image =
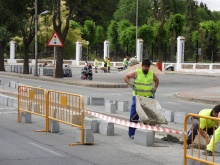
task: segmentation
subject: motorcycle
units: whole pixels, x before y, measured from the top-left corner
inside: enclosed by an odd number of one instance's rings
[[[92,66],[90,65],[88,66],[84,66],[86,67],[82,68],[81,73],[81,78],[82,80],[86,79],[91,81],[93,79]]]

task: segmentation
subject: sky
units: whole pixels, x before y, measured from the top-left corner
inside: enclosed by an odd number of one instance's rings
[[[220,0],[197,0],[199,4],[201,2],[202,2],[206,4],[208,8],[212,11],[220,11]]]

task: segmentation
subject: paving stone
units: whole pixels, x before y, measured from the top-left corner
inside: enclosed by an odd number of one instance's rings
[[[105,112],[116,114],[116,105],[113,103],[106,103],[105,106]]]
[[[93,133],[98,133],[99,131],[99,120],[91,118],[85,118],[84,121],[84,126],[92,130]]]
[[[94,143],[94,136],[92,130],[87,128],[84,128],[84,143],[86,144],[90,144]],[[78,129],[75,130],[76,136],[76,142],[81,142],[81,129],[76,128]]]
[[[171,110],[165,110],[165,119],[169,122],[173,122],[174,120],[174,112]]]
[[[103,106],[104,104],[104,98],[90,97],[90,105],[99,105]]]
[[[49,131],[52,133],[59,133],[60,131],[60,125],[58,121],[50,120],[50,124]]]
[[[153,131],[144,130],[140,129],[136,129],[134,138],[134,142],[137,144],[144,146],[153,146],[154,142],[155,132]]]
[[[118,102],[118,106],[117,110],[125,112],[128,112],[129,111],[128,106],[128,101],[120,101]]]
[[[31,114],[26,112],[22,112],[20,113],[21,117],[21,123],[31,123],[32,122],[31,118]]]
[[[104,120],[100,120],[99,127],[99,133],[103,135],[110,136],[114,136],[114,123],[105,121]]]

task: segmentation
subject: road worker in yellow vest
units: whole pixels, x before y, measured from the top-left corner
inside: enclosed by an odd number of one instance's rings
[[[97,69],[99,65],[98,57],[96,57],[94,61],[95,73],[98,73]]]
[[[209,138],[207,134],[206,135],[207,137],[209,142],[206,148],[206,150],[207,151],[203,152],[203,155],[213,156],[214,149],[219,141],[220,141],[220,121],[216,121],[218,124],[217,128],[214,132],[213,137],[212,135],[211,141]],[[216,117],[220,118],[220,105],[218,105],[213,108],[214,114],[213,118],[214,117]]]
[[[127,69],[128,61],[128,56],[126,56],[123,60],[123,70],[126,70]]]
[[[124,76],[124,81],[133,89],[133,93],[132,102],[130,113],[130,122],[137,122],[139,119],[139,117],[136,112],[136,96],[143,96],[149,98],[153,98],[153,93],[156,92],[157,89],[159,84],[159,80],[157,76],[151,71],[149,70],[150,68],[151,63],[150,60],[146,59],[142,61],[142,66],[141,68],[129,73]],[[136,128],[130,127],[129,126],[128,134],[131,139],[134,139],[134,136]],[[134,78],[134,83],[131,83],[130,79]]]
[[[111,63],[110,58],[108,58],[107,63],[107,72],[110,73],[110,61]]]

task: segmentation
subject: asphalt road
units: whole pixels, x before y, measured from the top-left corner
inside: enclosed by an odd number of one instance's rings
[[[32,120],[33,124],[27,124],[17,123],[17,110],[13,108],[2,106],[0,106],[0,165],[73,165],[127,165],[131,165],[135,164],[140,165],[144,164],[159,165],[182,164],[183,154],[182,145],[163,141],[158,138],[155,139],[155,147],[146,147],[134,144],[133,140],[129,139],[127,135],[127,128],[120,126],[115,126],[115,136],[104,136],[100,134],[95,134],[95,145],[79,145],[71,147],[67,144],[73,143],[75,140],[74,128],[61,124],[62,132],[57,134],[33,131],[46,128],[45,127],[42,117],[33,116]],[[160,84],[156,94],[156,98],[163,108],[177,111],[196,112],[204,108],[212,108],[213,105],[194,102],[189,102],[176,99],[173,94],[177,92],[193,90],[203,88],[219,86],[219,77],[196,76],[192,75],[162,74],[158,76],[160,80]],[[80,94],[85,97],[88,96],[103,97],[106,99],[128,101],[131,103],[131,90],[128,88],[95,88],[62,84],[51,82],[40,81],[31,79],[28,80],[20,78],[1,75],[1,81],[5,87],[8,81],[16,81],[27,85],[36,86],[40,86],[47,89],[59,90],[61,91]],[[123,73],[114,72],[109,74],[100,73],[94,76],[94,80],[110,82],[123,82]],[[70,79],[74,80],[80,78],[80,68],[75,68],[73,72],[74,77]],[[0,88],[4,88],[2,84]]]
[[[159,87],[156,93],[156,98],[164,109],[167,109],[175,111],[196,112],[204,108],[212,108],[214,105],[200,103],[196,102],[191,102],[179,100],[173,96],[177,92],[194,90],[204,88],[219,86],[219,77],[200,76],[190,75],[166,74],[159,74],[158,77],[160,81]],[[127,88],[95,88],[79,86],[72,85],[62,84],[52,82],[41,81],[29,79],[30,80],[14,77],[9,77],[2,75],[0,79],[3,83],[7,84],[8,81],[16,81],[27,85],[36,86],[40,86],[48,90],[58,90],[66,92],[74,93],[83,95],[85,97],[89,96],[96,97],[103,97],[106,99],[112,100],[113,99],[121,101],[129,101],[131,105],[131,89]],[[124,83],[123,77],[125,73],[119,72],[113,72],[111,73],[102,73],[94,74],[94,81],[108,82],[112,82]],[[71,79],[74,81],[89,81],[87,80],[80,80],[80,72],[81,68],[73,68],[73,78],[64,78],[67,79]]]

